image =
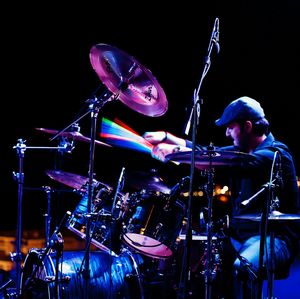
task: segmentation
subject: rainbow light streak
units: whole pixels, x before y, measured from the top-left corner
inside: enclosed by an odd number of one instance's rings
[[[102,118],[100,137],[104,138],[108,144],[137,151],[146,153],[151,154],[151,152],[153,145],[147,141],[133,130],[126,125],[122,123],[122,126],[112,121],[105,118]]]

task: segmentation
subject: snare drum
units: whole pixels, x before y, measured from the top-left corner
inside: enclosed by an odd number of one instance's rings
[[[193,234],[191,244],[189,244],[190,255],[189,259],[190,265],[190,278],[189,293],[192,294],[192,298],[204,298],[206,290],[206,283],[208,275],[211,280],[212,286],[212,298],[223,298],[222,293],[221,295],[222,290],[220,286],[222,269],[223,253],[223,244],[224,238],[217,235],[212,235],[211,239],[210,258],[211,262],[208,266],[208,237],[206,233],[201,234]],[[173,280],[177,281],[174,287],[179,289],[182,270],[185,262],[185,241],[186,235],[180,233],[178,240],[179,240],[178,249],[177,248],[175,260],[177,277]]]
[[[111,187],[103,183],[99,183],[96,191],[96,195],[92,202],[92,212],[89,214],[87,213],[88,197],[87,193],[83,196],[66,225],[69,230],[84,239],[86,238],[86,226],[88,218],[90,216],[91,224],[91,243],[98,248],[105,251],[115,253],[119,252],[121,245],[120,237],[121,233],[123,219],[125,216],[126,196],[118,192],[115,206],[112,210],[112,206],[114,199],[114,193]]]
[[[139,253],[153,258],[164,259],[172,256],[178,234],[181,228],[185,210],[185,205],[180,201],[160,192],[148,191],[142,191],[131,196],[130,201],[135,206],[126,226],[126,230],[122,237],[123,242]]]

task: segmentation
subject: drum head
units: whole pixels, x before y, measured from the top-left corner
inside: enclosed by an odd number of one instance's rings
[[[165,245],[151,237],[145,235],[134,233],[127,233],[122,236],[123,241],[130,247],[147,256],[155,258],[163,259],[171,257],[173,253],[171,249],[170,249]]]

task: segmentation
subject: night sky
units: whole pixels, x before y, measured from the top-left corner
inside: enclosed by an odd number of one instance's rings
[[[58,146],[57,140],[50,142],[50,136],[34,129],[41,127],[59,130],[67,126],[82,114],[86,101],[101,83],[89,60],[90,49],[96,44],[103,43],[117,47],[131,55],[152,72],[165,92],[168,100],[168,111],[160,117],[150,117],[137,112],[118,101],[109,102],[100,111],[97,124],[98,131],[102,117],[121,120],[141,135],[146,131],[163,130],[182,136],[188,117],[188,108],[192,104],[194,90],[198,85],[203,69],[215,17],[220,19],[220,53],[212,52],[210,68],[202,83],[200,95],[203,100],[197,133],[197,139],[200,144],[207,145],[211,142],[216,145],[223,145],[231,142],[225,138],[224,129],[215,127],[214,122],[220,115],[227,104],[235,98],[246,95],[260,101],[271,124],[272,131],[276,138],[288,144],[294,155],[298,176],[300,172],[299,109],[300,26],[299,22],[300,8],[299,1],[260,1],[259,5],[252,1],[231,1],[230,6],[223,1],[204,1],[191,5],[184,2],[177,4],[157,4],[152,1],[137,5],[126,0],[123,4],[91,4],[63,6],[45,3],[30,7],[29,3],[18,5],[13,3],[1,12],[6,15],[6,21],[1,20],[2,109],[1,126],[2,130],[0,167],[1,171],[1,200],[2,206],[1,229],[15,229],[17,220],[18,185],[13,179],[13,171],[18,173],[20,160],[14,147],[20,139],[26,140],[26,147]],[[65,211],[74,209],[81,197],[69,188],[51,180],[44,172],[48,169],[60,168],[78,175],[88,176],[89,156],[89,144],[77,141],[71,154],[61,154],[54,150],[26,149],[24,159],[23,228],[43,228],[43,216],[47,201],[42,186],[51,186],[54,190],[64,189],[53,193],[53,221],[58,222]],[[125,176],[133,171],[147,172],[154,167],[170,187],[182,177],[189,174],[189,169],[162,163],[145,154],[129,150],[97,146],[95,152],[94,167],[96,179],[112,186],[116,185],[122,167],[126,167]],[[79,122],[82,134],[90,137],[91,121],[89,114]]]

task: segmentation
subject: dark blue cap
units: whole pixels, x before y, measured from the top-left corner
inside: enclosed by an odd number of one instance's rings
[[[256,120],[261,119],[265,117],[264,111],[259,103],[255,100],[249,97],[245,96],[243,96],[231,102],[225,109],[221,117],[215,121],[216,126],[220,126],[227,125],[233,122],[241,120]]]

